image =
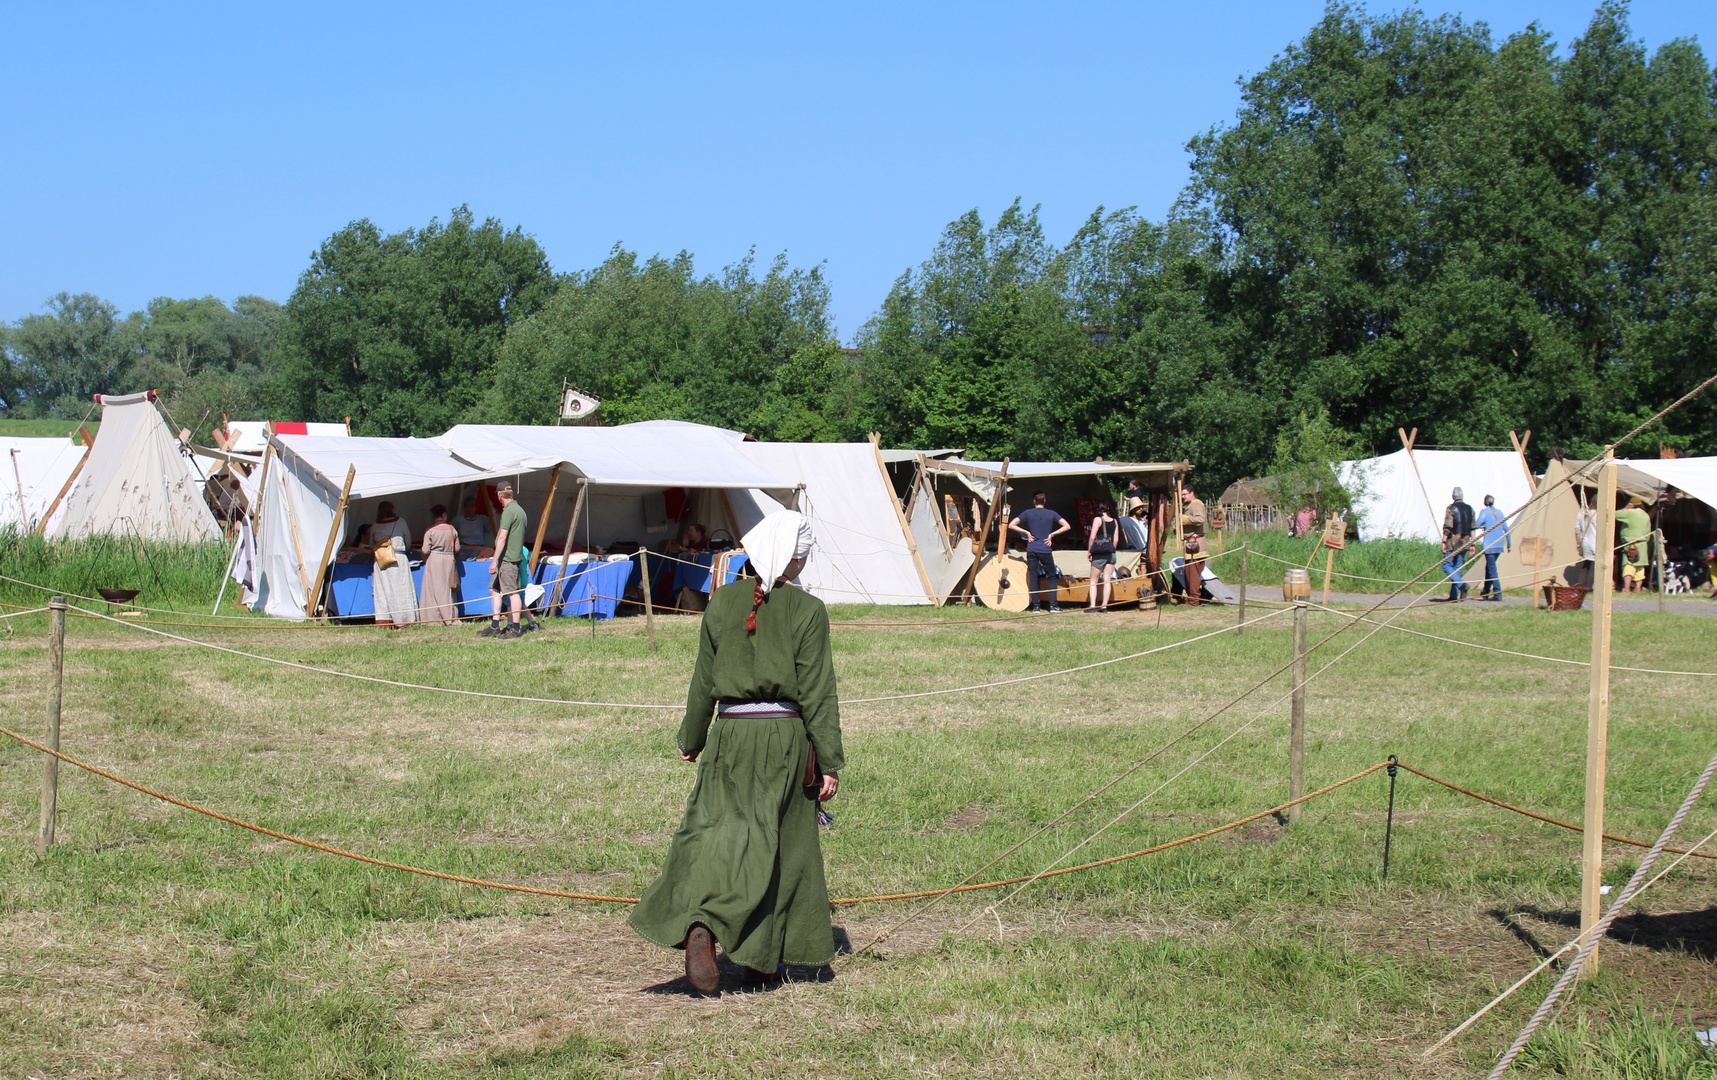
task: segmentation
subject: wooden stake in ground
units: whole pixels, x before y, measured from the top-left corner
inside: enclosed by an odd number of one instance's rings
[[[1331,547],[1326,547],[1326,567],[1323,588],[1322,601],[1326,606],[1330,601],[1331,581],[1333,574],[1333,562],[1335,549]]]
[[[1242,544],[1240,567],[1239,595],[1237,609],[1237,624],[1236,635],[1242,634],[1246,618],[1245,612],[1246,606],[1246,585],[1248,573],[1249,542]]]
[[[1600,890],[1602,876],[1604,801],[1607,748],[1611,624],[1613,588],[1611,579],[1615,542],[1617,464],[1608,457],[1600,468],[1599,481],[1593,624],[1590,669],[1590,695],[1582,861],[1581,930],[1589,930],[1601,917]],[[1597,972],[1598,956],[1595,947],[1589,959],[1591,973]]]
[[[1294,614],[1294,650],[1293,685],[1291,706],[1289,801],[1298,800],[1303,793],[1303,757],[1308,605],[1305,600],[1296,600]],[[1290,825],[1299,823],[1301,815],[1301,805],[1295,805],[1288,808],[1288,820]]]
[[[49,688],[46,712],[47,730],[45,745],[56,752],[60,749],[61,715],[64,657],[64,634],[67,605],[63,597],[53,596],[49,603],[49,661],[50,669]],[[38,851],[44,851],[54,843],[57,800],[58,758],[44,754],[41,783]]]

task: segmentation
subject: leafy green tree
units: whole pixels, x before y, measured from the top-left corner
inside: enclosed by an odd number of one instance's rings
[[[1352,511],[1355,504],[1363,500],[1368,484],[1367,478],[1358,471],[1345,478],[1338,473],[1340,463],[1363,456],[1358,442],[1353,435],[1334,426],[1323,411],[1311,416],[1301,412],[1278,432],[1268,484],[1281,507],[1289,514],[1303,507],[1311,507],[1318,520],[1327,520],[1332,513]]]
[[[436,219],[423,229],[385,235],[367,219],[353,223],[323,242],[286,306],[279,375],[270,398],[279,415],[327,421],[352,416],[354,430],[373,435],[434,435],[477,414],[496,381],[496,359],[509,328],[528,319],[551,298],[558,284],[539,245],[516,227],[510,232],[492,218],[478,225],[463,205],[443,224]]]
[[[48,313],[26,316],[5,331],[0,352],[0,402],[8,415],[21,418],[42,417],[81,418],[90,410],[94,393],[126,393],[136,364],[135,324],[120,319],[115,306],[91,294],[72,294],[61,292],[47,302]]]
[[[600,268],[566,277],[558,294],[536,316],[511,329],[483,415],[496,422],[553,423],[564,379],[603,398],[607,423],[668,417],[749,431],[763,438],[779,437],[777,429],[827,437],[826,396],[847,378],[828,318],[829,293],[820,268],[793,268],[780,256],[759,279],[750,256],[716,276],[697,277],[690,254],[643,260],[617,246]]]

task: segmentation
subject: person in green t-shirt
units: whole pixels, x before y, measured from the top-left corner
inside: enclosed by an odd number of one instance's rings
[[[527,525],[527,516],[523,508],[515,499],[511,484],[504,481],[496,486],[496,495],[503,508],[498,520],[495,553],[489,561],[491,580],[491,624],[478,634],[487,637],[521,637],[523,632],[521,627],[524,538]],[[507,606],[508,624],[504,629],[500,624],[499,617],[504,601]]]
[[[1617,511],[1616,517],[1622,560],[1623,587],[1626,592],[1636,592],[1645,582],[1648,553],[1647,540],[1653,530],[1647,512],[1643,510],[1643,499],[1633,495],[1624,509]]]

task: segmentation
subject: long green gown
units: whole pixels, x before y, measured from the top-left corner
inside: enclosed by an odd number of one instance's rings
[[[699,650],[678,741],[682,753],[700,752],[696,781],[660,875],[634,908],[628,922],[643,937],[665,947],[682,948],[693,923],[705,924],[731,961],[769,972],[780,964],[823,965],[836,956],[819,839],[815,791],[801,786],[809,745],[815,744],[820,770],[837,773],[844,765],[827,611],[822,602],[793,586],[776,585],[758,610],[755,635],[745,629],[756,581],[742,578],[713,592],[702,622]],[[712,719],[717,701],[791,701],[799,704],[801,717]]]

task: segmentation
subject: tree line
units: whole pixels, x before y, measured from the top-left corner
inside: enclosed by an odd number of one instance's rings
[[[390,235],[359,220],[324,241],[284,307],[259,298],[159,300],[125,318],[97,297],[63,295],[3,330],[0,399],[8,415],[82,416],[90,393],[158,386],[181,421],[216,414],[351,421],[363,434],[429,435],[458,422],[553,423],[563,380],[602,396],[609,423],[664,417],[736,427],[768,440],[853,440],[878,430],[891,445],[961,446],[977,457],[1192,461],[1207,486],[1263,471],[1306,444],[1388,453],[1399,425],[1420,428],[1420,445],[1506,446],[1508,429],[1534,429],[1534,450],[1586,454],[1717,369],[1717,78],[1694,42],[1674,40],[1650,54],[1629,32],[1625,4],[1606,3],[1565,52],[1534,26],[1497,41],[1486,26],[1409,11],[1381,16],[1339,5],[1244,86],[1234,120],[1190,139],[1191,181],[1163,220],[1100,208],[1063,244],[1046,238],[1037,210],[1016,202],[987,224],[975,209],[948,224],[924,263],[903,273],[848,348],[836,341],[824,268],[748,258],[713,275],[697,273],[690,255],[644,258],[619,246],[597,268],[558,274],[532,236],[458,208],[446,221]],[[1695,453],[1717,453],[1717,399],[1706,397],[1675,413],[1651,439]]]

